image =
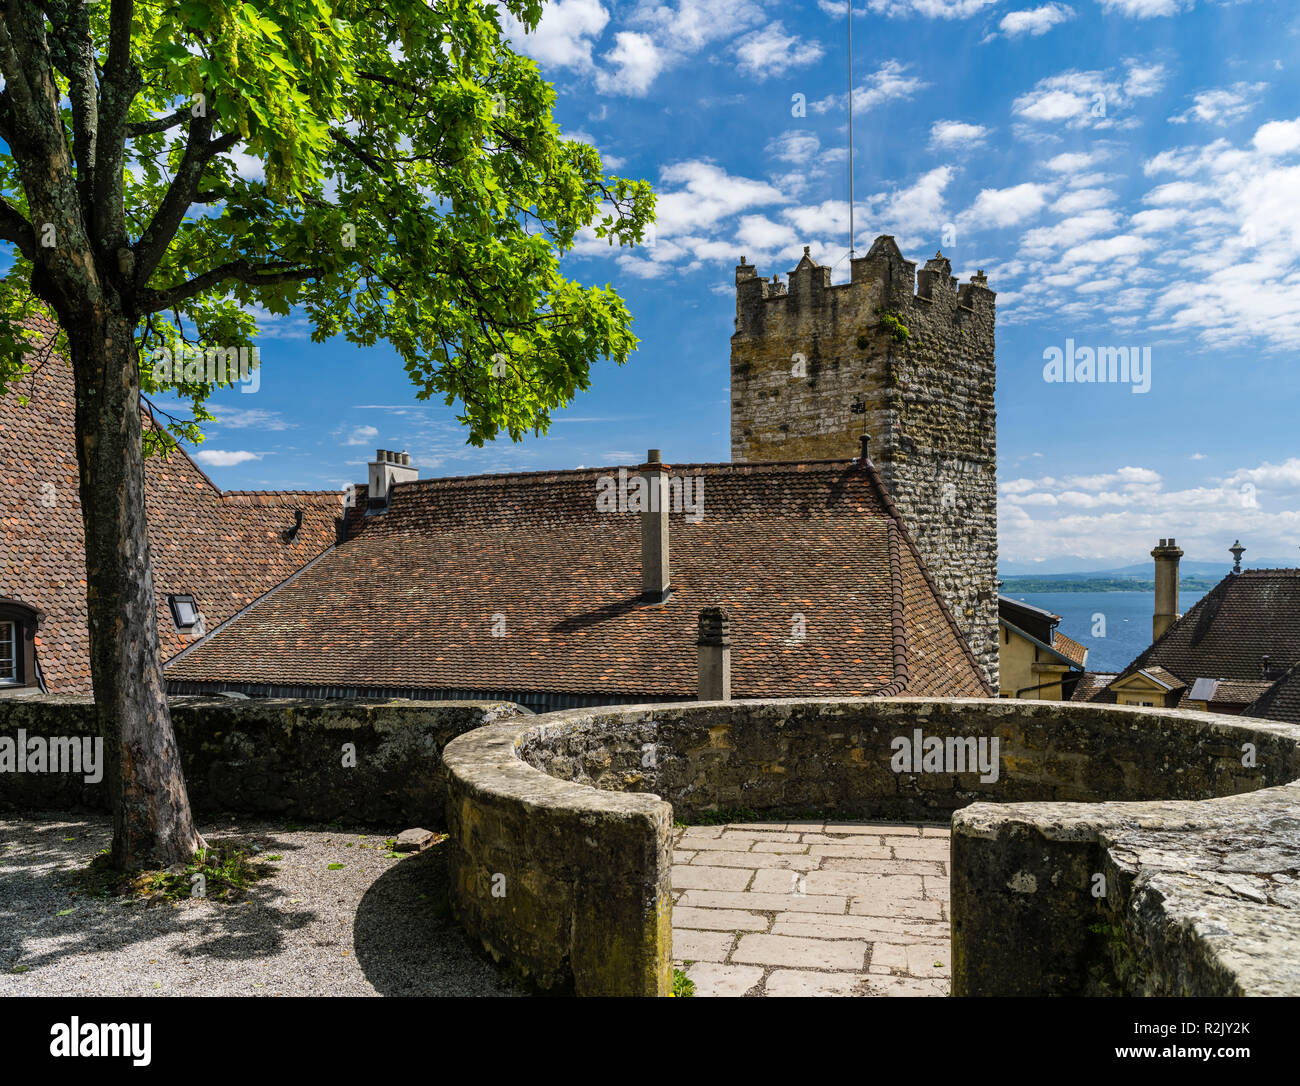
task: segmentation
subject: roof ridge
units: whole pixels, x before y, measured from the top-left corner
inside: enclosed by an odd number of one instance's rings
[[[621,469],[636,470],[641,464],[611,464],[569,469],[547,469],[532,471],[489,472],[454,476],[443,476],[426,479],[418,479],[394,483],[393,489],[418,487],[479,481],[553,477],[576,477]],[[684,471],[690,469],[709,469],[718,473],[750,473],[754,469],[785,467],[795,469],[811,468],[848,467],[856,462],[852,457],[816,460],[734,461],[669,463],[662,466],[672,471]]]
[[[894,679],[876,692],[875,696],[889,697],[905,692],[910,682],[910,667],[908,661],[902,562],[898,539],[898,526],[892,519],[888,525],[887,537],[891,584],[891,615]]]

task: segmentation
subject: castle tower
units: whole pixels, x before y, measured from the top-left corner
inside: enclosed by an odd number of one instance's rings
[[[865,257],[852,259],[850,283],[831,285],[829,268],[814,264],[807,249],[786,285],[762,279],[744,259],[736,270],[737,313],[731,351],[731,444],[733,461],[829,459],[858,456],[861,434],[870,433],[872,456],[943,595],[965,632],[995,691],[998,687],[996,445],[994,329],[995,296],[982,272],[959,287],[948,260],[937,253],[918,274],[890,236],[880,236]]]

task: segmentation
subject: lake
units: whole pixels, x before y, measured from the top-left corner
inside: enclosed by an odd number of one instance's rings
[[[1008,597],[1063,616],[1057,631],[1088,647],[1087,671],[1119,672],[1151,643],[1151,625],[1154,606],[1154,591],[1133,591],[1129,592],[1081,592],[1007,593]],[[1180,591],[1179,607],[1184,614],[1204,596],[1204,591]],[[1098,614],[1104,618],[1104,637],[1093,635],[1094,625],[1100,631],[1102,623],[1094,621]]]

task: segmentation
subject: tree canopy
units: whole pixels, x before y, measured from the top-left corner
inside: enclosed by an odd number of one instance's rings
[[[605,356],[622,363],[636,344],[628,311],[614,288],[580,285],[563,275],[560,261],[584,227],[616,244],[637,244],[653,215],[654,199],[647,182],[605,176],[595,148],[562,135],[552,115],[555,95],[532,61],[513,52],[498,22],[502,7],[531,29],[541,16],[540,0],[384,0],[276,0],[133,3],[128,0],[0,0],[0,139],[0,238],[12,243],[14,259],[0,285],[0,392],[24,371],[22,318],[60,292],[46,286],[50,264],[93,260],[136,328],[142,392],[174,392],[192,403],[193,419],[172,421],[174,435],[195,441],[209,415],[202,406],[219,381],[159,377],[150,361],[160,348],[252,346],[257,313],[306,312],[316,341],[339,335],[365,347],[385,339],[397,351],[421,397],[458,403],[470,443],[547,427],[551,411],[588,386],[590,366]]]

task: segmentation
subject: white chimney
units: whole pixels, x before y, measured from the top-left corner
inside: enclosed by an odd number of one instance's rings
[[[369,464],[368,511],[386,510],[392,486],[399,483],[412,481],[418,478],[418,469],[410,466],[409,453],[378,449],[375,460]]]

